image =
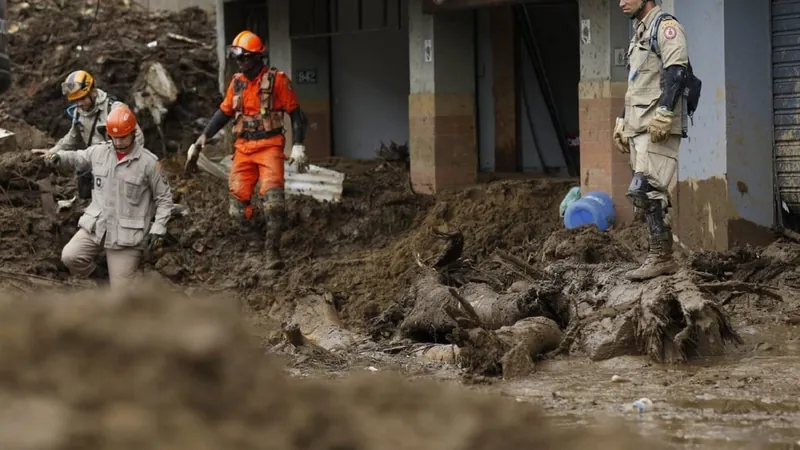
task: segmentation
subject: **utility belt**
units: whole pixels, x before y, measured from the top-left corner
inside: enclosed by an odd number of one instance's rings
[[[241,131],[237,136],[246,140],[258,140],[267,139],[276,136],[282,135],[284,130],[281,128],[273,130],[268,131],[264,130],[246,131]]]
[[[258,115],[254,116],[246,116],[240,117],[238,121],[234,124],[233,132],[236,137],[248,140],[259,140],[281,135],[284,133],[282,122],[278,122],[275,118],[269,116],[265,117]]]

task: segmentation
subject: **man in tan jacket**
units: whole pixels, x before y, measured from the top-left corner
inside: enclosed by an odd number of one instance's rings
[[[635,23],[635,32],[628,49],[629,74],[623,116],[617,119],[613,137],[616,146],[621,152],[630,154],[630,163],[634,172],[627,196],[635,206],[643,211],[649,231],[649,253],[642,266],[627,273],[626,277],[631,280],[644,280],[677,272],[678,266],[672,255],[673,234],[666,218],[671,201],[668,189],[676,174],[679,145],[686,132],[686,111],[685,90],[690,71],[687,43],[683,27],[652,0],[619,0],[620,7]]]
[[[173,203],[170,186],[162,173],[158,158],[133,138],[137,127],[136,118],[130,109],[125,105],[112,109],[106,121],[107,133],[112,140],[75,151],[55,151],[33,150],[37,153],[43,154],[47,165],[53,168],[91,170],[93,177],[92,201],[78,222],[80,228],[62,251],[62,261],[74,276],[87,277],[96,269],[95,258],[105,248],[107,258],[111,288],[123,287],[135,276],[145,244],[151,251],[162,244]]]

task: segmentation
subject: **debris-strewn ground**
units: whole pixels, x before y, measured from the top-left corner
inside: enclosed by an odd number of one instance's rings
[[[134,2],[119,0],[73,0],[67,1],[45,0],[9,0],[8,21],[9,40],[8,51],[13,67],[13,86],[0,100],[0,109],[37,127],[55,137],[63,136],[70,124],[64,110],[68,105],[61,93],[61,83],[70,72],[80,69],[87,70],[96,77],[97,86],[131,105],[131,88],[144,64],[151,60],[161,62],[174,80],[180,92],[177,102],[170,110],[163,125],[165,137],[161,138],[151,119],[144,114],[139,116],[149,148],[161,153],[163,140],[169,152],[186,147],[201,128],[196,119],[210,117],[220,100],[215,41],[215,18],[199,8],[188,8],[176,13],[148,12]],[[190,43],[170,37],[170,33],[197,41]]]
[[[200,448],[274,449],[469,449],[528,448],[557,449],[640,448],[643,442],[628,431],[614,426],[597,431],[555,428],[532,406],[424,382],[409,383],[383,374],[332,382],[289,380],[274,360],[264,357],[242,327],[235,302],[230,299],[193,299],[170,296],[157,289],[139,289],[137,294],[113,297],[102,293],[0,299],[0,347],[0,395],[4,406],[0,418],[0,440],[5,448],[55,450],[79,449]]]

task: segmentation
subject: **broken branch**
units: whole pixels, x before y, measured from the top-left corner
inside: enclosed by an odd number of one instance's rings
[[[783,297],[775,290],[777,289],[768,286],[738,281],[723,281],[725,282],[713,283],[704,283],[696,285],[698,288],[709,292],[718,292],[728,290],[735,290],[749,293],[765,295],[775,299],[783,301]]]

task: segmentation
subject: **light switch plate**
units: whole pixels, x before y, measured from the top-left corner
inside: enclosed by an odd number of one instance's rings
[[[615,48],[614,51],[615,66],[619,66],[623,67],[626,66],[626,54],[625,49],[621,48]]]

